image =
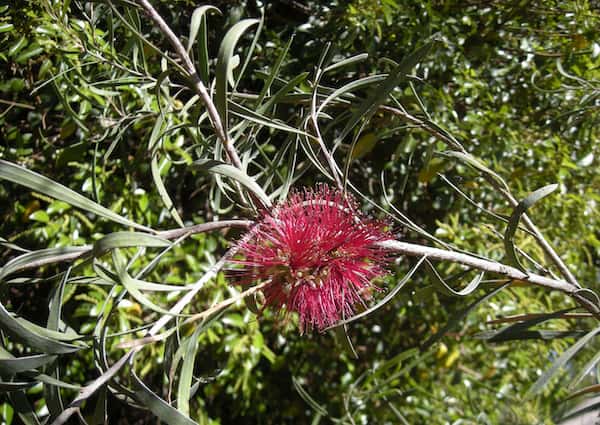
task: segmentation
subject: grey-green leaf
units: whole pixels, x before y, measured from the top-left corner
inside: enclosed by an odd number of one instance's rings
[[[52,362],[56,359],[55,355],[38,354],[40,355],[35,355],[23,357],[16,357],[0,359],[0,375],[5,376],[13,375],[20,372],[37,369],[37,368]]]
[[[592,339],[600,332],[600,327],[597,327],[581,338],[567,350],[557,359],[554,362],[550,368],[544,372],[527,392],[525,396],[526,398],[530,398],[540,393],[551,379],[558,373],[560,369]]]
[[[220,10],[214,6],[208,5],[204,5],[196,8],[193,13],[190,24],[190,30],[188,38],[188,42],[186,50],[189,53],[198,35],[202,21],[205,17],[208,12],[212,10],[216,11],[217,13],[221,14]]]
[[[97,257],[115,248],[136,247],[155,247],[162,248],[170,246],[172,244],[167,240],[151,234],[135,232],[124,232],[114,232],[103,237],[94,243],[93,252],[94,257]]]
[[[13,163],[4,160],[0,160],[0,179],[4,179],[23,186],[48,196],[65,202],[69,204],[126,226],[130,226],[145,231],[150,231],[152,230],[123,217],[53,180]]]
[[[8,334],[32,348],[48,354],[63,354],[78,351],[81,347],[55,340],[35,332],[25,327],[5,309],[0,302],[0,327]]]
[[[430,261],[426,261],[433,283],[434,287],[438,292],[447,296],[456,297],[462,297],[467,296],[473,293],[479,286],[484,275],[484,273],[482,272],[473,278],[469,284],[461,290],[457,291],[448,285],[440,275]]]
[[[8,275],[27,269],[34,268],[49,264],[66,261],[72,261],[80,257],[91,250],[91,246],[79,246],[77,247],[71,247],[49,248],[26,253],[14,258],[5,264],[0,270],[0,282]]]
[[[520,218],[526,211],[530,207],[535,203],[546,196],[555,191],[558,186],[557,184],[551,184],[543,187],[533,192],[517,204],[509,220],[504,236],[504,243],[507,256],[511,263],[526,273],[525,269],[521,264],[517,256],[514,244],[514,236],[519,224]]]
[[[406,76],[412,69],[416,65],[424,58],[428,55],[434,45],[434,42],[429,42],[406,57],[393,69],[385,80],[375,88],[369,96],[358,108],[349,119],[345,127],[336,139],[335,144],[344,139],[358,124],[362,119],[369,119],[380,105],[384,103],[393,90],[406,78]]]
[[[259,23],[258,19],[246,19],[237,23],[228,31],[223,39],[219,49],[216,70],[216,106],[220,116],[225,132],[227,132],[228,126],[228,111],[227,94],[228,76],[230,75],[232,66],[232,60],[238,40],[248,28]]]
[[[137,376],[135,373],[131,373],[137,388],[135,395],[136,399],[145,406],[161,420],[170,425],[197,425],[196,422],[184,415],[150,390]]]
[[[231,178],[244,186],[259,198],[265,206],[270,206],[271,202],[269,198],[262,188],[250,177],[242,171],[233,166],[219,161],[202,159],[194,162],[193,164],[210,172],[216,173]]]

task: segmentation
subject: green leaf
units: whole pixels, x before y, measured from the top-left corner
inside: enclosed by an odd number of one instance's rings
[[[151,232],[152,230],[127,219],[102,206],[70,189],[50,179],[32,171],[4,160],[0,160],[0,179],[4,179],[64,202],[84,210],[126,226],[130,226],[142,230]]]
[[[235,24],[226,34],[222,41],[218,54],[216,69],[216,100],[215,104],[221,118],[222,124],[225,132],[227,132],[228,126],[228,104],[227,100],[228,82],[228,77],[232,71],[232,59],[234,55],[236,45],[239,39],[243,34],[250,27],[259,23],[258,19],[246,19]]]
[[[63,354],[78,351],[81,347],[61,342],[47,337],[36,332],[31,328],[25,327],[23,322],[19,322],[16,318],[12,317],[0,302],[0,328],[17,340],[21,341],[28,346],[43,353],[52,354]]]
[[[20,372],[32,370],[52,362],[57,358],[55,355],[39,354],[40,355],[35,355],[23,357],[4,358],[0,359],[0,375],[5,376],[10,376]]]
[[[9,400],[15,411],[18,415],[20,420],[26,425],[40,425],[40,422],[37,417],[34,409],[30,403],[27,397],[23,391],[13,392],[9,394]]]
[[[114,232],[103,237],[94,243],[93,250],[94,257],[98,257],[113,249],[131,247],[155,247],[162,248],[171,246],[171,242],[167,240],[157,236],[149,234],[136,232]]]
[[[428,55],[434,45],[434,42],[429,42],[406,57],[390,73],[386,79],[373,90],[369,96],[358,108],[349,119],[345,127],[336,138],[335,146],[342,140],[355,128],[356,128],[361,120],[368,120],[375,112],[379,106],[383,104],[391,93],[400,83],[406,79],[406,76],[412,69],[416,65]]]
[[[600,327],[597,327],[588,333],[580,339],[560,356],[552,365],[549,369],[544,372],[527,392],[524,398],[529,399],[541,392],[548,383],[570,359],[582,349],[590,341],[600,332]]]
[[[33,221],[41,222],[44,223],[48,223],[50,219],[46,211],[42,210],[38,210],[31,214],[30,214],[28,218]]]
[[[489,178],[491,182],[495,184],[496,186],[504,189],[508,189],[506,182],[496,173],[482,163],[481,161],[470,154],[465,152],[453,151],[446,151],[439,154],[444,156],[458,159],[462,162],[479,171]]]
[[[213,173],[219,174],[230,178],[238,182],[248,189],[262,201],[265,206],[270,206],[271,202],[269,198],[262,188],[250,177],[238,168],[220,161],[202,159],[194,162],[193,165]]]
[[[366,53],[362,53],[342,60],[326,67],[323,72],[327,72],[331,71],[335,69],[366,60],[368,58],[368,54]]]
[[[510,262],[526,274],[526,270],[521,264],[517,256],[514,244],[514,236],[519,225],[520,218],[526,211],[530,207],[538,201],[556,190],[558,186],[557,184],[551,184],[543,187],[533,192],[517,204],[509,220],[504,236],[504,243],[507,256]]]
[[[195,361],[198,349],[199,337],[204,328],[200,326],[196,328],[193,334],[184,341],[185,347],[185,353],[183,357],[183,361],[179,377],[177,396],[177,406],[179,411],[184,415],[189,416],[189,401],[191,394],[192,381]]]
[[[0,381],[0,393],[4,393],[18,391],[31,387],[37,384],[35,381],[21,382],[6,382]]]
[[[371,132],[363,135],[359,138],[355,145],[353,145],[351,156],[352,159],[359,159],[371,152],[377,143],[378,139],[377,135]]]
[[[135,396],[138,401],[147,408],[162,421],[170,425],[198,425],[194,421],[184,415],[150,390],[138,377],[134,372],[130,375],[134,378],[134,383],[137,388],[135,392]]]
[[[332,101],[337,100],[348,102],[348,100],[343,100],[342,97],[347,94],[362,87],[364,87],[378,83],[386,79],[388,77],[385,75],[373,75],[354,80],[339,88],[334,91],[329,95],[321,102],[317,111],[317,114],[320,114],[323,109]]]
[[[154,155],[151,161],[151,172],[155,186],[161,198],[166,209],[168,210],[172,217],[180,227],[184,227],[183,222],[168,193],[161,177],[157,157],[158,156]]]
[[[212,10],[218,12],[216,13],[221,14],[221,11],[217,8],[213,6],[209,5],[205,5],[196,8],[192,14],[190,25],[190,30],[188,38],[188,42],[186,50],[189,53],[197,37],[207,13]]]
[[[127,363],[134,353],[134,351],[130,351],[105,371],[97,378],[89,384],[82,388],[77,396],[69,405],[55,420],[51,425],[61,425],[67,422],[71,416],[72,416],[82,403],[88,399],[111,380],[114,375]]]
[[[449,286],[439,274],[431,262],[427,260],[426,263],[428,267],[429,273],[432,279],[434,288],[440,293],[447,296],[456,297],[462,297],[467,296],[473,293],[479,286],[484,275],[483,271],[472,279],[472,280],[466,287],[459,291],[454,290],[453,288]]]
[[[139,303],[152,310],[165,315],[173,315],[167,310],[157,305],[151,301],[140,291],[139,286],[140,281],[137,281],[128,274],[126,270],[126,265],[125,258],[116,249],[112,251],[113,255],[113,262],[120,282],[127,290],[132,297]],[[144,284],[148,284],[147,282],[143,282]],[[179,316],[186,316],[184,315],[176,315]]]
[[[585,335],[585,331],[571,330],[562,331],[554,330],[522,330],[509,335],[503,335],[498,337],[494,337],[495,333],[493,331],[477,333],[474,337],[478,339],[487,340],[491,342],[503,342],[515,340],[551,340],[561,338],[576,338]]]
[[[465,308],[457,313],[453,314],[444,327],[440,329],[437,333],[433,335],[426,341],[425,341],[421,347],[421,351],[425,351],[441,338],[448,332],[454,329],[467,317],[470,312],[482,303],[494,296],[509,285],[511,283],[509,282],[499,286],[476,300]]]
[[[262,101],[270,89],[273,82],[278,75],[281,68],[283,62],[288,53],[292,43],[295,35],[292,35],[289,40],[284,47],[282,52],[275,63],[271,68],[270,72],[260,92],[256,103],[259,105],[263,102]],[[257,112],[261,112],[259,109]]]
[[[23,254],[7,262],[0,270],[0,281],[3,281],[6,276],[24,270],[32,268],[37,268],[47,264],[68,261],[72,261],[78,259],[91,250],[91,246],[80,246],[76,247],[71,247],[49,248]]]
[[[297,134],[307,137],[312,137],[311,135],[301,130],[274,119],[262,115],[254,111],[232,101],[229,101],[228,104],[231,112],[235,115],[247,120],[275,129]]]
[[[8,32],[13,30],[14,27],[13,24],[9,23],[1,23],[0,26],[0,33]]]
[[[600,351],[598,351],[591,360],[586,363],[584,367],[580,370],[572,381],[569,385],[568,388],[572,390],[574,388],[588,375],[600,360]]]
[[[545,314],[537,314],[531,318],[502,328],[501,329],[478,333],[475,338],[488,340],[491,342],[497,342],[509,340],[520,339],[520,335],[524,337],[523,339],[532,339],[537,335],[534,333],[540,331],[527,331],[531,327],[550,320],[562,317],[564,314],[573,310],[572,308]],[[552,335],[547,333],[537,333],[539,337]]]
[[[296,377],[292,376],[292,382],[294,387],[302,399],[315,411],[323,416],[328,416],[328,412],[324,406],[316,402],[308,393],[304,388]]]

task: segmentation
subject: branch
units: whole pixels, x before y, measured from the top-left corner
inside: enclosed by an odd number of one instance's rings
[[[222,220],[224,221],[208,222],[187,227],[157,232],[157,236],[167,239],[175,239],[188,234],[190,235],[224,228],[235,227],[248,229],[255,223],[250,220]]]
[[[553,279],[536,274],[529,273],[525,273],[518,269],[504,264],[461,253],[393,240],[379,242],[377,245],[382,248],[409,256],[426,257],[431,260],[444,261],[450,261],[456,263],[465,265],[479,270],[499,274],[513,280],[517,280],[544,287],[551,289],[558,290],[574,297],[584,308],[593,313],[596,317],[600,317],[600,307],[588,298],[582,295],[583,290],[566,281]]]
[[[148,0],[138,0],[138,2],[144,9],[170,43],[177,55],[181,60],[185,69],[192,80],[193,86],[196,92],[201,98],[206,106],[209,117],[217,136],[222,142],[229,158],[232,164],[242,170],[242,164],[224,127],[218,112],[191,59],[183,45],[164,20]]]

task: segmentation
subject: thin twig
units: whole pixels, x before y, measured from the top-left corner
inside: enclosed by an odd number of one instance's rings
[[[204,320],[219,311],[259,291],[272,282],[268,281],[265,281],[242,292],[235,296],[229,298],[205,310],[190,317],[185,319],[183,323],[184,325],[190,323],[200,320]]]
[[[148,0],[138,0],[138,2],[145,10],[152,20],[156,23],[160,30],[167,39],[182,62],[184,67],[192,81],[193,87],[205,104],[210,120],[218,138],[222,141],[223,145],[231,163],[240,169],[243,169],[241,161],[225,129],[215,105],[212,100],[193,63],[184,46],[165,21]]]

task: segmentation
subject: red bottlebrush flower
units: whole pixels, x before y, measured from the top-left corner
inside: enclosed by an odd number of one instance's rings
[[[316,328],[320,331],[354,314],[354,305],[370,297],[371,288],[376,288],[370,281],[386,274],[385,266],[389,259],[383,250],[377,247],[374,243],[391,238],[384,223],[368,219],[361,215],[354,198],[321,184],[316,190],[306,189],[302,192],[293,192],[288,200],[274,207],[271,211],[264,213],[262,218],[250,232],[238,242],[239,253],[244,258],[235,262],[244,266],[243,276],[268,282],[263,289],[267,305],[299,313],[301,331]]]

